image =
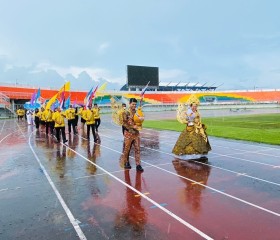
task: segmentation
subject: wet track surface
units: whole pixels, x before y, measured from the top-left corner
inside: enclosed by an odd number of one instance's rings
[[[171,151],[179,133],[175,132],[144,129],[141,134],[141,155],[142,165],[145,171],[141,174],[135,171],[134,155],[132,150],[131,158],[132,170],[124,170],[120,159],[123,145],[121,128],[111,123],[109,115],[104,115],[99,131],[100,144],[95,144],[85,139],[81,129],[78,136],[68,135],[68,145],[56,144],[51,136],[47,137],[44,132],[36,132],[34,127],[12,120],[1,120],[0,125],[0,207],[1,211],[0,222],[0,239],[212,239],[280,239],[280,147],[268,145],[222,139],[210,137],[212,149],[208,157],[208,162],[200,162],[195,160],[183,161],[172,156]]]

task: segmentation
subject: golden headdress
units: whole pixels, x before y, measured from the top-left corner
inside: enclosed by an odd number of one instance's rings
[[[189,105],[194,104],[199,105],[200,103],[199,99],[197,98],[195,94],[191,94],[187,101],[188,106]]]

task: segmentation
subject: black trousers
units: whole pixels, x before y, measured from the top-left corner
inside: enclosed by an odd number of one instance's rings
[[[76,128],[78,124],[79,117],[77,114],[75,117],[75,121],[74,124]]]
[[[37,129],[39,129],[40,120],[39,117],[35,116],[35,120],[34,120],[36,128]]]
[[[95,128],[95,124],[88,124],[87,127],[87,138],[90,139],[90,129],[92,129],[93,136],[94,140],[95,143],[97,139],[96,140]]]
[[[68,132],[71,133],[71,127],[72,125],[73,132],[76,133],[75,124],[75,119],[69,119],[68,122]]]
[[[60,132],[61,132],[63,140],[64,143],[66,140],[65,130],[65,126],[63,127],[55,127],[56,132],[56,136],[58,143],[60,140]]]
[[[99,118],[97,119],[95,119],[95,128],[98,133],[98,128],[101,122],[101,119]]]
[[[55,122],[51,121],[52,122],[46,122],[46,134],[48,134],[49,132],[49,128],[50,130],[50,132],[52,135],[53,133]]]

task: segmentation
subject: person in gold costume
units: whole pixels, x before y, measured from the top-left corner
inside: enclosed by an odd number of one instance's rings
[[[186,127],[180,135],[172,151],[172,153],[182,159],[187,159],[206,158],[207,155],[211,148],[206,132],[206,128],[204,124],[202,124],[200,114],[198,110],[199,100],[194,96],[196,95],[191,95],[188,101],[189,107],[186,112],[182,111],[183,115],[181,123],[185,123]],[[178,118],[178,111],[177,113],[177,120]]]
[[[139,130],[140,130],[138,121],[136,123],[137,117],[136,113],[137,115],[136,107],[137,101],[135,98],[131,98],[129,102],[129,110],[127,110],[122,113],[122,119],[124,130],[124,139],[123,160],[124,164],[125,162],[124,168],[127,169],[131,169],[131,166],[129,160],[129,155],[132,145],[134,146],[135,158],[136,166],[136,170],[142,172],[144,171],[141,165],[140,158],[140,143]]]

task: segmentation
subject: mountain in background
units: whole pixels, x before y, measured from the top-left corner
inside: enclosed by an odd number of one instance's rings
[[[64,78],[54,70],[40,71],[34,71],[32,67],[15,67],[8,69],[0,69],[0,84],[4,85],[5,84],[29,87],[39,88],[57,89],[61,87],[66,81],[71,81],[71,91],[88,91],[92,87],[97,86],[101,86],[105,82],[107,82],[107,90],[119,90],[124,85],[117,83],[113,83],[103,78],[94,79],[85,71],[80,73],[77,78],[71,74],[67,74]]]

